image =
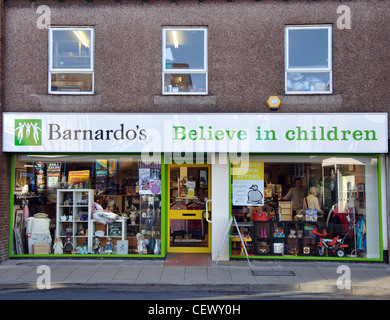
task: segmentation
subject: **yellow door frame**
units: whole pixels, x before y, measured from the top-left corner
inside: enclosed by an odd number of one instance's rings
[[[171,192],[170,185],[170,178],[171,168],[188,167],[203,167],[208,169],[208,199],[212,198],[211,197],[211,164],[185,164],[181,165],[175,164],[168,164],[167,175],[167,203],[168,207],[167,212],[167,233],[168,237],[167,242],[167,252],[172,253],[211,253],[211,223],[209,223],[208,228],[208,243],[207,247],[170,247],[170,219],[178,219],[195,220],[204,219],[203,214],[204,210],[171,210],[170,197]]]

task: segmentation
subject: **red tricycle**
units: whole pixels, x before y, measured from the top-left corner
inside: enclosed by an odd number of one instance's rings
[[[319,236],[320,238],[316,248],[316,254],[320,256],[324,256],[325,253],[331,251],[332,253],[338,257],[342,258],[345,254],[344,249],[349,246],[348,245],[344,243],[344,238],[339,240],[339,236],[333,237],[335,238],[329,239],[325,238],[327,234],[325,228],[322,233],[319,233],[315,227],[312,231],[312,233]]]

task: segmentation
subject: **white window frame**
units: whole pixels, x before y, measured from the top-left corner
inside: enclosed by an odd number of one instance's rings
[[[67,26],[65,27],[50,27],[49,30],[48,42],[49,54],[48,52],[49,57],[48,62],[49,62],[48,73],[48,90],[49,94],[70,95],[89,95],[94,94],[94,27],[71,27]],[[79,30],[83,31],[87,30],[91,32],[90,50],[91,60],[90,68],[53,68],[53,31],[57,31],[59,30],[77,31]],[[90,91],[78,92],[80,91],[51,91],[51,75],[57,73],[65,73],[92,74],[92,90]]]
[[[206,95],[208,94],[208,27],[163,27],[162,32],[162,95]],[[167,31],[204,31],[204,69],[166,69],[166,49],[166,35]],[[205,81],[206,91],[202,92],[169,92],[164,90],[164,80],[165,74],[176,74],[174,73],[183,74],[205,74]]]
[[[333,94],[333,86],[332,63],[332,25],[300,25],[298,26],[286,26],[285,29],[285,94]],[[328,30],[328,66],[324,68],[289,68],[289,30],[301,30],[308,29],[306,30],[320,29],[324,29]],[[289,72],[315,73],[329,73],[329,91],[288,91],[288,87],[287,82],[288,78],[287,76]]]

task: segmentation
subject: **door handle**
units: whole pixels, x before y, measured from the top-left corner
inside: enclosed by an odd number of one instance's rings
[[[210,199],[206,201],[206,220],[208,223],[212,223],[211,218],[211,211],[209,211],[209,202],[213,201]],[[210,215],[210,219],[209,217]]]

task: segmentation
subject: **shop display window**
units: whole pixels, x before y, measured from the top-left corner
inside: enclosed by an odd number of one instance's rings
[[[285,30],[285,92],[291,94],[315,94],[332,93],[332,31],[331,26],[288,26]]]
[[[93,62],[94,46],[93,28],[49,28],[49,93],[66,94],[89,94],[93,93],[93,76],[94,66]]]
[[[246,243],[249,254],[259,258],[269,256],[287,256],[329,258],[367,258],[376,259],[380,258],[380,214],[378,200],[378,158],[369,156],[354,156],[348,157],[328,156],[250,156],[248,161],[238,162],[232,161],[231,177],[232,213],[238,221],[241,233],[249,239]],[[240,255],[242,251],[240,240],[233,237],[231,248],[232,256]]]
[[[43,155],[15,155],[13,164],[14,170],[13,225],[12,231],[13,235],[12,252],[16,255],[46,254],[53,255],[63,254],[108,255],[161,255],[161,178],[162,174],[160,157],[146,162],[141,161],[141,156]]]
[[[207,94],[207,28],[163,28],[163,94]]]

